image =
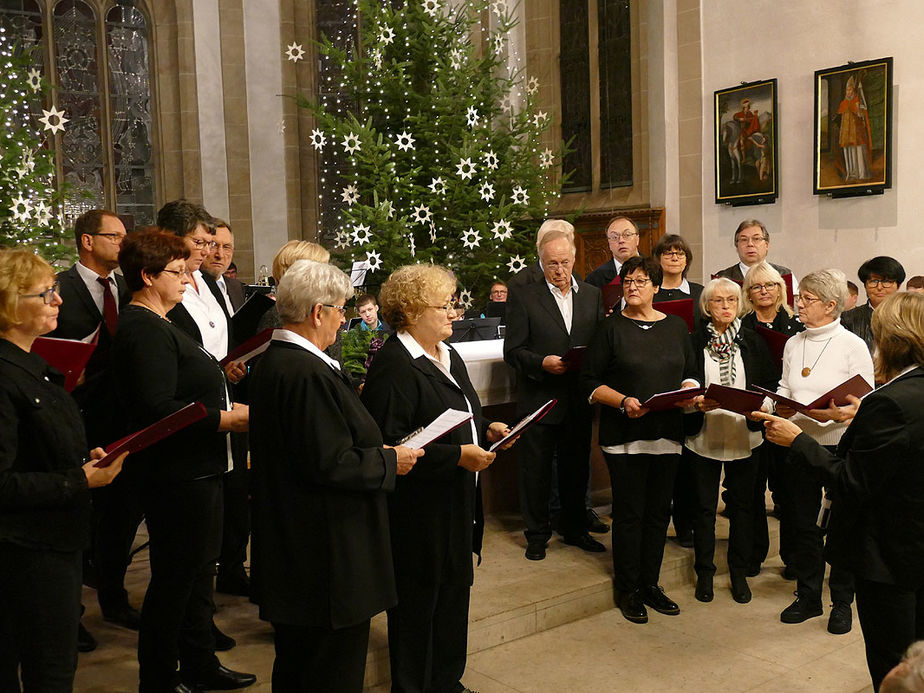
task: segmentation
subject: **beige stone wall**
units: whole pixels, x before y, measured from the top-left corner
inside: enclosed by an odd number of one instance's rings
[[[704,193],[704,178],[702,174],[702,134],[703,128],[702,105],[703,101],[702,88],[700,13],[700,0],[677,0],[677,51],[679,135],[678,151],[679,159],[679,222],[677,230],[670,230],[683,236],[691,246],[695,260],[688,274],[691,280],[702,281],[703,234],[702,221],[702,200]]]

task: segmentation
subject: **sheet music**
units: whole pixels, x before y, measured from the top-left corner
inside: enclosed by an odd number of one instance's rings
[[[418,430],[401,440],[398,444],[413,449],[420,449],[449,432],[471,420],[474,416],[466,411],[448,409],[427,426]]]
[[[366,275],[370,268],[370,265],[368,261],[354,261],[350,273],[351,284],[355,287],[362,286],[365,282]]]
[[[535,411],[524,418],[513,427],[508,435],[490,446],[489,451],[492,452],[504,445],[510,440],[518,435],[535,421],[542,418],[555,404],[558,400],[552,399],[547,402]]]

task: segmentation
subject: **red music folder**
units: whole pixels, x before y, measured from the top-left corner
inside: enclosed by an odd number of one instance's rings
[[[791,335],[787,335],[783,333],[770,329],[758,324],[755,330],[764,340],[777,364],[781,368],[785,345]]]
[[[75,340],[44,337],[37,337],[33,343],[31,351],[41,357],[50,365],[65,375],[65,389],[69,392],[73,391],[91,356],[96,347],[95,341],[90,343]]]
[[[675,315],[684,319],[688,327],[688,332],[692,333],[694,326],[694,303],[692,298],[688,299],[683,299],[659,302],[653,304],[654,309],[662,312],[666,314]]]
[[[619,275],[609,284],[601,287],[602,298],[604,306],[604,313],[607,315],[619,304],[623,297],[624,290]]]
[[[231,362],[236,362],[245,363],[250,359],[264,352],[268,347],[273,335],[274,328],[267,328],[246,341],[242,344],[230,352],[219,362],[222,367]]]
[[[568,350],[561,358],[566,365],[569,372],[579,371],[582,365],[587,346],[575,346]]]
[[[681,401],[699,396],[705,392],[705,388],[699,387],[676,390],[655,394],[642,403],[642,407],[654,411],[663,411],[673,409],[676,403]]]
[[[510,440],[519,435],[543,418],[557,403],[557,399],[551,399],[535,411],[522,419],[511,429],[509,434],[500,440],[491,445],[488,451],[492,452],[506,444]]]
[[[704,396],[719,403],[722,409],[744,415],[760,410],[766,395],[756,392],[715,384],[710,384],[705,391]]]
[[[138,452],[158,442],[206,417],[207,413],[205,406],[198,402],[193,402],[170,415],[139,431],[113,443],[106,447],[106,456],[96,462],[95,467],[107,467],[120,455],[125,452],[132,453]]]
[[[819,397],[811,403],[804,404],[755,385],[755,389],[777,402],[782,403],[804,414],[813,409],[826,409],[832,398],[837,406],[844,406],[848,404],[847,395],[853,395],[857,397],[862,397],[873,389],[863,377],[858,374]]]

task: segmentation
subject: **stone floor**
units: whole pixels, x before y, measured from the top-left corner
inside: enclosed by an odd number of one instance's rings
[[[653,612],[647,625],[629,624],[611,604],[611,553],[587,554],[552,540],[546,561],[535,563],[523,559],[524,543],[517,518],[499,518],[489,524],[482,566],[478,567],[472,597],[468,667],[464,682],[482,693],[505,693],[566,690],[572,693],[604,691],[661,692],[738,691],[871,693],[859,627],[846,636],[832,636],[825,631],[826,618],[817,618],[796,626],[780,624],[777,614],[791,602],[794,583],[781,579],[779,558],[770,558],[760,576],[750,581],[755,598],[748,606],[732,601],[723,565],[725,542],[720,540],[715,601],[705,605],[693,599],[692,551],[667,542],[661,583],[681,607],[681,615],[670,618]],[[101,643],[95,652],[81,656],[75,690],[84,693],[131,691],[137,688],[136,633],[102,622],[91,590],[85,590],[86,624]],[[258,682],[250,691],[269,692],[273,652],[271,629],[256,618],[256,607],[243,598],[215,595],[220,609],[216,619],[224,631],[238,639],[238,647],[220,656],[225,666],[258,674]],[[388,674],[384,616],[374,619],[367,668],[367,693],[386,693]],[[133,603],[140,605],[148,573],[146,553],[142,551],[131,566],[127,582]],[[718,535],[727,537],[727,523],[720,517]],[[776,554],[776,522],[770,519]]]

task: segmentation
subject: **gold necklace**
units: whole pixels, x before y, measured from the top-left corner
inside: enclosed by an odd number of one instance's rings
[[[818,356],[813,363],[811,367],[805,367],[805,345],[808,340],[807,339],[803,340],[802,369],[801,373],[802,377],[807,377],[811,374],[812,370],[817,364],[833,337],[828,339]]]

